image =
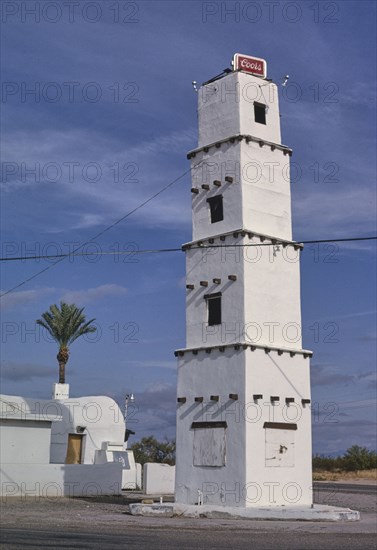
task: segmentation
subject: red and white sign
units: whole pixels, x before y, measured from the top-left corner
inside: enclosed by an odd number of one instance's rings
[[[238,53],[234,55],[233,62],[233,70],[235,71],[240,70],[266,79],[267,73],[267,65],[266,60],[241,54]]]

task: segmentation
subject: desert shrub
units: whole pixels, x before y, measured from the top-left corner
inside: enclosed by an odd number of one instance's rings
[[[321,455],[317,455],[313,457],[313,470],[317,472],[324,471],[332,471],[330,472],[342,470],[344,467],[343,461],[343,457],[330,457]]]
[[[354,445],[349,448],[343,456],[332,457],[321,455],[314,455],[312,464],[314,472],[320,472],[327,471],[331,472],[338,471],[353,471],[377,468],[377,454],[375,451],[371,451],[364,447]]]
[[[377,467],[377,453],[369,450],[365,447],[361,447],[357,445],[354,445],[348,449],[343,457],[344,461],[344,466],[345,470],[349,471],[353,471],[371,469]]]

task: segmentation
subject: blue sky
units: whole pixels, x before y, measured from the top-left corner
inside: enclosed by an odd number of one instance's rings
[[[281,90],[280,104],[283,143],[292,148],[299,175],[292,183],[293,231],[296,240],[370,236],[376,234],[375,205],[375,39],[375,2],[270,2],[81,2],[77,7],[64,2],[2,2],[2,257],[64,253],[87,241],[190,168],[185,153],[197,145],[196,97],[190,81],[203,82],[224,70],[236,51],[267,59],[269,77],[280,83],[282,75],[290,74],[289,86]],[[1,299],[2,325],[1,392],[47,399],[57,378],[56,347],[35,330],[35,321],[51,304],[63,299],[85,306],[87,315],[96,318],[98,335],[73,343],[67,371],[72,396],[106,394],[120,401],[131,391],[137,397],[128,426],[137,432],[135,439],[147,435],[174,437],[176,365],[173,350],[184,346],[184,256],[182,252],[138,256],[69,258]],[[313,439],[315,453],[338,453],[355,443],[373,448],[375,436],[376,374],[375,244],[371,242],[329,245],[307,245],[302,257],[301,280],[304,347],[314,350],[312,365]],[[192,238],[189,173],[167,191],[83,249],[90,252],[178,247]],[[3,263],[1,287],[3,292],[52,264],[51,260]]]

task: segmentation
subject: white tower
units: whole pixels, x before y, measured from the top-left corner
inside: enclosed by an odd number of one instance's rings
[[[176,351],[178,362],[176,502],[190,504],[200,502],[225,506],[312,505],[310,380],[309,367],[310,351],[302,349],[301,328],[299,259],[302,246],[292,241],[289,161],[292,151],[281,143],[277,86],[265,78],[234,69],[203,84],[198,93],[199,147],[188,154],[192,167],[193,241],[184,245],[186,256],[186,347]]]

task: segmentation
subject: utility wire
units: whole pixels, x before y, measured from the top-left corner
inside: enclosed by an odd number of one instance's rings
[[[136,212],[157,197],[184,177],[191,171],[191,167],[179,176],[154,194],[123,216],[88,240],[83,243],[73,250],[71,255],[74,254],[86,245],[92,242],[101,236],[124,220]],[[54,267],[70,255],[68,254],[58,258],[55,262],[34,274],[13,287],[9,289],[0,295],[1,298],[21,287],[45,272]],[[205,160],[203,160],[193,167],[196,168]]]
[[[98,256],[115,256],[141,254],[163,253],[178,252],[182,252],[182,247],[178,248],[152,249],[125,251],[102,251],[84,252],[50,255],[45,255],[21,257],[0,258],[0,261],[23,261],[28,260],[51,259],[57,258],[62,259],[69,257]],[[377,240],[377,236],[371,237],[358,237],[350,238],[328,239],[286,242],[275,239],[273,243],[253,243],[245,244],[223,245],[201,245],[191,246],[190,249],[203,249],[245,247],[275,246],[284,245],[294,246],[308,244],[345,242]]]
[[[1,258],[0,257],[0,261],[16,261],[31,260],[48,259],[61,258],[72,257],[95,256],[115,256],[141,254],[156,253],[160,253],[182,251],[182,248],[172,248],[170,249],[155,249],[143,250],[121,251],[102,251],[84,252],[50,255],[33,256],[23,257]]]

